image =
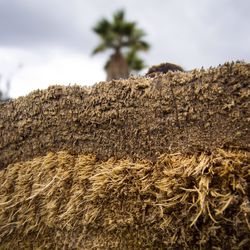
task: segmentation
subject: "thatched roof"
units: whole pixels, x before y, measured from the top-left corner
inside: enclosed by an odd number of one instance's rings
[[[107,159],[113,156],[120,158],[130,156],[135,159],[145,158],[155,160],[158,154],[175,152],[192,153],[199,151],[210,151],[216,148],[226,148],[231,147],[249,150],[250,135],[249,102],[250,64],[238,63],[233,63],[206,70],[195,70],[191,72],[171,72],[151,78],[134,78],[100,83],[90,88],[75,86],[66,87],[62,86],[54,86],[42,91],[36,91],[26,96],[0,105],[0,169],[11,163],[43,155],[50,151],[67,150],[74,154],[83,153],[94,153],[101,159]]]
[[[194,155],[168,154],[160,156],[154,164],[146,160],[134,162],[129,159],[119,160],[112,159],[102,162],[98,161],[94,156],[82,155],[74,156],[66,152],[50,153],[43,157],[36,158],[31,161],[10,165],[7,169],[0,171],[0,249],[155,249],[246,249],[250,244],[250,207],[249,203],[250,163],[250,156],[249,152],[218,150],[209,155],[203,153]]]
[[[177,249],[248,249],[250,245],[250,107],[250,64],[242,63],[228,63],[219,67],[189,72],[170,72],[150,78],[145,77],[100,83],[91,88],[54,86],[42,91],[36,91],[26,96],[0,104],[0,208],[0,249]]]

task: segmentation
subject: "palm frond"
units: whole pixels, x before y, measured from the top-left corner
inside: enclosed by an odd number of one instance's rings
[[[139,51],[140,50],[144,51],[148,51],[150,47],[149,43],[147,43],[147,42],[143,40],[138,40],[140,41],[137,41],[134,43],[135,44],[131,46],[135,47],[133,48]]]
[[[104,50],[108,49],[107,44],[103,43],[99,44],[97,47],[96,46],[92,52],[92,55],[94,55],[101,52],[106,51]]]
[[[114,23],[120,23],[124,22],[125,12],[125,11],[121,9],[121,10],[116,11],[113,16]]]
[[[97,25],[93,27],[93,30],[94,32],[102,37],[103,37],[108,33],[110,32],[111,28],[111,23],[106,19],[102,19],[96,24]]]
[[[130,69],[135,71],[139,71],[146,67],[146,65],[145,65],[143,60],[137,55],[137,51],[135,50],[131,50],[127,53],[126,58],[127,62]]]

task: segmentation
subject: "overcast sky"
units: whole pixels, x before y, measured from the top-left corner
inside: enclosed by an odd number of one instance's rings
[[[101,17],[111,18],[113,12],[121,8],[125,10],[127,19],[138,23],[138,27],[144,29],[147,34],[145,38],[152,46],[150,51],[141,55],[148,65],[158,64],[162,62],[171,62],[181,65],[187,70],[195,68],[215,66],[226,61],[241,60],[250,61],[250,0],[89,0],[0,0],[0,88],[4,89],[7,79],[11,80],[10,96],[15,97],[24,95],[37,88],[43,89],[53,84],[72,84],[91,85],[99,81],[105,80],[105,74],[103,66],[110,52],[92,57],[90,52],[98,43],[98,37],[90,30]]]

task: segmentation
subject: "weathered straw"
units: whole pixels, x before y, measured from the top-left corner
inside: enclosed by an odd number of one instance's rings
[[[0,207],[0,249],[177,249],[248,249],[250,245],[250,107],[250,64],[242,63],[228,63],[217,68],[187,72],[168,73],[164,75],[158,74],[153,78],[133,78],[126,80],[100,83],[91,88],[55,86],[43,91],[36,91],[27,96],[0,105]]]
[[[81,155],[75,156],[66,152],[50,153],[43,157],[36,158],[31,161],[10,165],[4,170],[0,171],[0,249],[177,249],[246,249],[250,244],[250,203],[249,199],[250,167],[250,152],[216,150],[210,155],[204,153],[191,155],[175,154],[165,154],[160,156],[154,164],[148,160],[134,162],[129,159],[118,160],[112,159],[102,162],[90,155]]]
[[[35,157],[45,155],[48,151],[56,152],[60,150],[66,150],[74,154],[88,153],[95,154],[100,159],[107,159],[111,157],[121,158],[129,156],[135,159],[145,159],[155,160],[159,154],[180,152],[184,153],[207,152],[217,148],[235,148],[249,150],[250,146],[250,104],[250,64],[242,63],[228,63],[219,67],[206,70],[196,70],[189,72],[170,72],[164,75],[159,75],[154,78],[133,78],[126,80],[99,83],[92,88],[55,86],[42,91],[36,91],[27,96],[0,105],[0,168],[6,167],[10,163],[31,159]]]

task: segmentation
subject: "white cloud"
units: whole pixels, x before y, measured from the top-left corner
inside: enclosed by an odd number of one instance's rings
[[[233,60],[241,60],[250,61],[250,33],[248,32],[250,20],[249,10],[250,6],[250,0],[204,0],[200,1],[194,0],[119,0],[93,0],[89,1],[75,0],[45,0],[41,1],[31,0],[0,0],[0,73],[4,74],[4,80],[12,78],[11,96],[23,95],[34,89],[43,88],[55,83],[63,84],[76,83],[87,85],[106,78],[102,69],[109,53],[90,58],[91,51],[98,43],[98,37],[90,30],[98,20],[103,17],[111,18],[113,11],[124,7],[128,19],[137,22],[139,27],[145,30],[148,35],[145,39],[153,46],[148,53],[142,55],[148,66],[163,62],[170,62],[179,64],[188,70],[194,68],[214,66]],[[20,62],[24,65],[22,69],[17,69]]]
[[[67,85],[71,84],[90,85],[100,81],[105,80],[105,74],[102,69],[103,63],[100,59],[93,58],[70,51],[63,48],[50,48],[44,49],[44,48],[39,51],[34,50],[30,51],[14,49],[0,49],[0,68],[4,73],[2,83],[10,79],[11,83],[10,94],[11,97],[16,97],[27,94],[31,91],[37,89],[43,89],[54,84]],[[17,68],[21,63],[22,68]]]

